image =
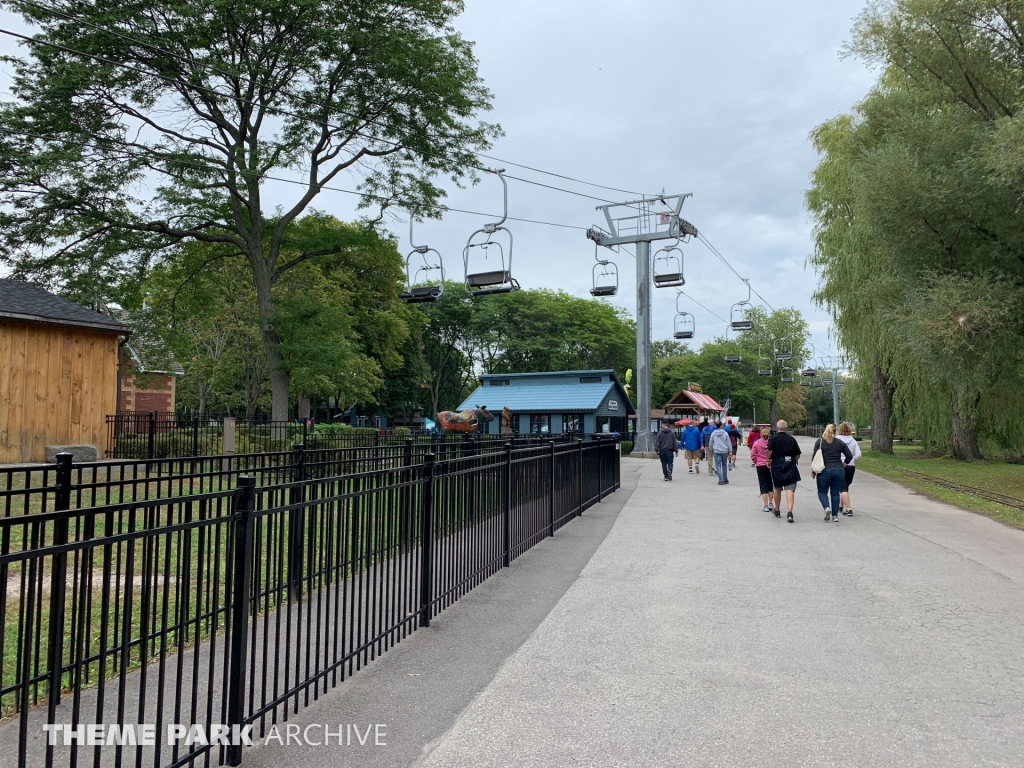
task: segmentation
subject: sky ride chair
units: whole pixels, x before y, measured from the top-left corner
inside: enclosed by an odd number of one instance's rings
[[[785,384],[794,382],[794,374],[792,369],[788,366],[783,366],[781,373],[781,383]]]
[[[690,314],[686,312],[681,312],[675,317],[673,338],[679,340],[688,340],[694,338],[695,332],[695,324],[694,317]]]
[[[788,337],[782,337],[775,342],[775,359],[779,362],[788,362],[792,360],[793,355],[792,348],[792,344]]]
[[[761,348],[760,344],[758,349],[759,353],[759,364],[757,372],[757,375],[767,377],[772,376],[774,372],[770,360],[762,354]]]
[[[471,296],[478,296],[507,293],[519,290],[521,285],[511,276],[513,241],[512,233],[503,225],[507,218],[508,208],[507,182],[504,176],[504,170],[488,171],[497,174],[502,181],[504,192],[504,211],[502,219],[494,223],[489,223],[471,234],[464,250],[464,268],[465,286]],[[507,251],[500,241],[493,236],[502,231],[507,237]],[[482,235],[485,239],[476,242],[477,238]]]
[[[691,314],[682,309],[679,305],[680,299],[685,295],[681,292],[677,292],[676,307],[677,314],[674,320],[674,329],[673,338],[679,340],[686,340],[694,338],[695,332],[695,319]]]
[[[418,246],[414,244],[413,233],[414,214],[410,214],[410,243],[413,249],[406,258],[407,290],[399,293],[399,298],[408,303],[420,303],[433,302],[439,300],[443,294],[445,277],[443,261],[438,251],[427,246]],[[421,283],[420,277],[429,278],[432,273],[436,273],[440,276],[439,280],[424,279]],[[432,265],[429,254],[433,254],[438,262]],[[415,261],[416,267],[413,271],[414,257],[418,257]]]
[[[742,351],[737,342],[737,350],[735,354],[726,353],[724,359],[725,363],[730,364],[738,364],[742,362]],[[729,337],[730,324],[726,324],[726,341],[728,345],[731,341]]]
[[[609,297],[617,295],[619,284],[619,277],[617,265],[612,261],[605,259],[597,259],[597,245],[595,245],[595,256],[596,262],[592,271],[592,287],[590,292],[593,297]]]
[[[683,252],[679,245],[678,238],[675,243],[662,248],[655,253],[652,267],[653,283],[656,288],[677,287],[685,285],[685,280],[683,272]]]
[[[748,295],[747,300],[738,302],[732,306],[730,313],[730,322],[729,327],[734,331],[740,332],[752,330],[753,326],[753,322],[749,318],[748,313],[752,309],[751,298],[751,289],[749,280],[744,279],[743,282],[748,286]]]

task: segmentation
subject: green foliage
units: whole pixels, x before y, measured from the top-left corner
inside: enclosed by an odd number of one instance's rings
[[[295,332],[289,341],[278,335],[274,287],[292,268],[346,248],[335,227],[320,228],[315,217],[296,225],[326,185],[354,176],[362,207],[376,210],[375,224],[392,205],[438,215],[444,177],[457,182],[473,176],[479,152],[501,131],[474,118],[490,106],[491,96],[479,78],[471,46],[452,26],[463,5],[457,0],[363,0],[357,4],[324,0],[285,0],[197,5],[179,0],[89,4],[58,0],[47,5],[11,0],[7,5],[35,29],[27,57],[6,59],[12,74],[10,101],[0,107],[0,249],[18,275],[41,279],[85,300],[117,299],[172,247],[200,241],[250,270],[259,327],[270,373],[274,419],[286,417],[295,345],[308,346]],[[401,365],[385,321],[364,329],[362,353],[387,369]],[[320,358],[308,371],[294,371],[304,386],[322,387],[338,362]],[[271,183],[283,207],[269,214],[265,197]],[[371,378],[379,373],[366,365],[354,375]],[[315,320],[329,335],[338,330]]]
[[[403,426],[397,426],[393,431],[395,437],[409,437],[413,434],[410,428]]]
[[[1024,269],[1024,212],[1020,206],[1024,161],[1020,107],[1024,93],[1024,18],[1015,4],[976,0],[945,1],[897,0],[871,5],[858,21],[849,51],[885,68],[877,86],[852,112],[819,126],[811,136],[821,156],[806,203],[816,219],[814,264],[823,278],[817,299],[832,311],[841,344],[853,355],[857,375],[849,392],[851,411],[863,415],[868,410],[872,388],[893,389],[893,422],[875,424],[876,430],[896,428],[954,456],[973,459],[985,452],[1020,455],[1024,450],[1024,438],[1005,428],[1005,404],[1024,396],[1021,369],[1024,333],[1019,320]],[[885,416],[884,398],[874,400],[876,422]]]
[[[724,405],[726,400],[731,400],[730,412],[745,418],[752,418],[755,407],[762,422],[768,420],[771,409],[784,387],[794,389],[796,385],[782,385],[781,380],[781,364],[774,360],[775,348],[792,350],[793,360],[787,363],[797,377],[800,366],[809,355],[809,334],[807,325],[798,309],[786,308],[769,313],[761,307],[753,307],[748,314],[755,327],[732,340],[719,338],[704,344],[696,354],[686,346],[673,342],[658,342],[661,353],[679,352],[655,357],[653,368],[653,402],[659,407],[692,383],[699,384],[703,390]],[[789,403],[794,407],[792,413],[799,416],[798,396],[791,393]],[[741,363],[725,363],[726,354],[742,356]],[[758,369],[771,367],[773,376],[758,376]]]
[[[457,407],[473,387],[476,370],[492,373],[596,369],[614,369],[621,377],[633,364],[635,353],[635,328],[625,311],[603,302],[578,298],[559,291],[527,290],[496,296],[471,298],[461,283],[447,282],[441,301],[418,306],[426,319],[423,328],[424,360],[431,374],[426,389],[430,396],[430,414]]]
[[[279,279],[273,290],[275,309],[273,317],[283,359],[296,393],[319,399],[337,398],[342,403],[372,403],[384,385],[385,371],[400,370],[405,363],[401,352],[411,335],[408,321],[416,318],[396,296],[401,272],[401,260],[394,243],[365,228],[316,214],[298,220],[286,233],[284,254],[297,253],[294,248],[333,242],[335,252],[296,264]],[[132,298],[138,311],[171,348],[187,370],[179,391],[179,405],[202,410],[240,410],[250,419],[256,410],[269,408],[269,368],[260,331],[256,292],[250,271],[239,257],[207,243],[188,243],[171,250],[147,275]]]

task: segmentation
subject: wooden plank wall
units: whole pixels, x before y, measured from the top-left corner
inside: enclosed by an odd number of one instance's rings
[[[46,326],[0,322],[0,463],[10,463],[45,460],[45,446],[61,444],[95,444],[102,452],[105,447],[106,415],[116,412],[117,335]]]

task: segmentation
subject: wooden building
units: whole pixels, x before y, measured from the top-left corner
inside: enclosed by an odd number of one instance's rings
[[[20,281],[0,279],[0,463],[44,461],[47,445],[105,445],[106,416],[115,412],[118,401],[118,360],[121,341],[130,335],[127,327],[112,318],[56,296],[39,287]]]

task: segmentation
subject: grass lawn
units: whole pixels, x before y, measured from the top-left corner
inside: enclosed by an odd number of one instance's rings
[[[931,498],[997,519],[1017,528],[1024,529],[1024,511],[1007,506],[970,494],[952,490],[906,475],[902,470],[919,473],[1013,497],[1024,503],[1024,465],[989,461],[963,462],[943,457],[939,458],[926,455],[915,446],[896,446],[894,456],[873,452],[862,442],[863,458],[856,463],[862,470],[899,483]]]

